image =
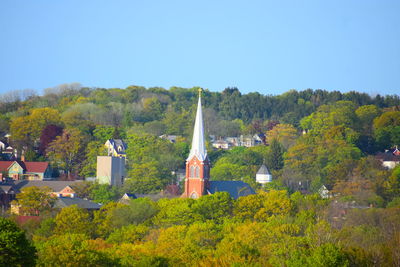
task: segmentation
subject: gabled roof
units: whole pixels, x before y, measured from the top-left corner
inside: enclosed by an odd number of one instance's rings
[[[16,193],[13,185],[11,184],[0,184],[0,192],[5,192],[3,193],[9,194],[12,190],[15,194]]]
[[[89,200],[79,198],[59,197],[56,202],[55,205],[56,208],[62,208],[67,207],[72,205],[76,205],[80,208],[87,209],[93,209],[97,210],[100,209],[101,205],[93,202]]]
[[[0,161],[0,172],[7,171],[8,169],[14,161]]]
[[[270,173],[266,166],[263,164],[257,172],[256,174],[270,175]]]
[[[109,142],[113,147],[116,151],[118,151],[118,147],[120,146],[124,149],[123,150],[126,150],[127,146],[127,144],[121,139],[108,139],[106,143]],[[120,151],[122,152],[124,151]]]
[[[34,186],[39,187],[47,186],[53,190],[53,192],[59,192],[68,186],[72,186],[73,184],[81,182],[80,180],[74,181],[49,181],[31,180],[18,180],[20,181],[15,181],[15,185],[20,191],[22,188]]]
[[[26,162],[20,161],[0,161],[0,171],[7,171],[10,166],[15,163],[19,164],[23,169],[27,172],[44,173],[50,164],[47,162]]]
[[[248,195],[255,194],[254,190],[246,183],[242,181],[210,181],[209,184],[209,190],[208,188],[209,193],[213,194],[217,192],[228,192],[231,196],[232,198],[236,199],[242,196],[246,196]]]
[[[49,165],[49,163],[47,162],[21,162],[21,163],[26,166],[23,166],[26,172],[44,173],[48,167]]]

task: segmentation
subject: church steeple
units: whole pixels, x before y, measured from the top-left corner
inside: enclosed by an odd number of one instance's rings
[[[199,94],[197,110],[194,129],[191,149],[188,157],[186,163],[186,168],[185,191],[183,194],[184,197],[197,198],[206,193],[208,187],[208,183],[210,168],[209,159],[208,161],[207,152],[205,146],[204,129],[203,122],[201,100],[201,89],[199,89]]]
[[[203,123],[202,109],[201,100],[201,90],[203,89],[199,89],[199,95],[195,123],[191,148],[190,153],[187,159],[189,161],[193,156],[197,156],[199,160],[203,161],[205,160],[207,156],[207,152],[205,146],[204,130]]]

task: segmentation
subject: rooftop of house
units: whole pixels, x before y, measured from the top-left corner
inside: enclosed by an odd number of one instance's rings
[[[176,142],[179,136],[175,135],[170,135],[164,134],[158,137],[166,140],[168,140],[173,143],[177,143]]]
[[[4,183],[0,184],[0,192],[3,193],[9,194],[10,193],[15,193],[15,189],[13,184],[2,184]]]
[[[127,148],[127,144],[121,139],[110,139],[105,143],[109,142],[114,148],[115,149],[116,149],[117,151],[118,147],[122,147],[125,150]]]
[[[29,180],[18,180],[20,181],[15,181],[15,185],[16,189],[21,190],[22,188],[34,186],[39,187],[47,186],[53,190],[53,192],[59,192],[63,189],[68,186],[72,186],[76,183],[82,182],[81,180],[71,181],[49,181]]]
[[[11,165],[15,162],[17,162],[26,172],[39,173],[44,173],[50,164],[47,162],[31,162],[16,160],[18,161],[0,161],[0,172],[5,171],[7,171]]]
[[[67,207],[72,205],[76,205],[80,208],[93,210],[97,210],[100,209],[101,205],[97,203],[95,203],[91,201],[86,199],[76,198],[62,197],[58,197],[56,202],[55,204],[55,208],[62,208]]]
[[[384,152],[380,152],[376,154],[376,158],[383,161],[391,161],[400,162],[400,151],[396,148],[394,149],[387,150]]]

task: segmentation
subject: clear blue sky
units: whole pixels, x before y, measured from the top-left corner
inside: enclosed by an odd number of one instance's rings
[[[301,90],[308,88],[346,91],[355,90],[369,93],[400,94],[400,0],[356,0],[314,1],[302,0],[284,1],[204,0],[200,1],[148,0],[113,1],[89,0],[0,0],[0,94],[10,90],[31,88],[39,91],[62,83],[79,82],[83,85],[109,88],[133,85],[170,87],[175,86],[187,87],[200,86],[216,92],[230,86],[236,86],[244,93],[256,91],[265,94],[279,94],[291,89]]]

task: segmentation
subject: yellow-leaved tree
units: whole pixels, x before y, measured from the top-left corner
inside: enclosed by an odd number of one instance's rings
[[[10,128],[12,139],[14,141],[19,145],[23,146],[32,147],[35,141],[39,139],[43,130],[47,125],[52,124],[59,125],[61,122],[59,111],[52,108],[46,107],[44,108],[38,108],[30,110],[29,115],[15,118],[11,121]]]

